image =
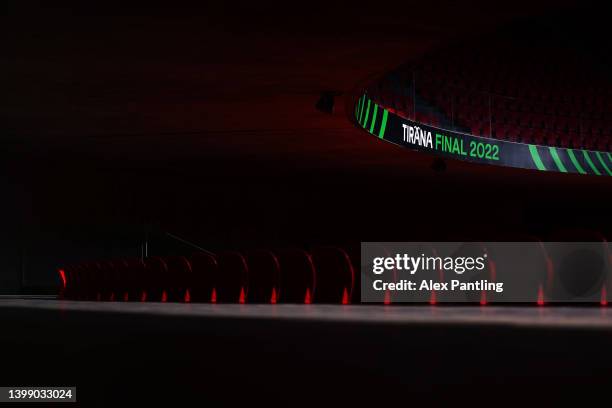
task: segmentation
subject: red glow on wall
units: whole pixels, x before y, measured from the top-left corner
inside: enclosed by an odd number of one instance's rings
[[[545,302],[544,299],[544,292],[541,284],[538,289],[537,300],[537,305],[539,306],[543,306]]]
[[[486,292],[484,291],[481,292],[480,305],[484,305],[483,306],[487,304],[487,299]]]
[[[142,302],[146,302],[147,300],[147,292],[145,291],[143,291],[141,295],[140,301]]]
[[[311,304],[312,302],[310,290],[308,287],[306,290],[304,301],[304,304]]]
[[[603,306],[607,306],[608,302],[607,297],[607,291],[605,286],[603,286],[601,291],[601,295],[600,304]]]
[[[391,299],[390,292],[388,291],[385,292],[384,300],[383,304],[387,305],[391,304]]]
[[[214,288],[212,289],[211,298],[211,303],[216,303],[217,301],[217,295],[216,288]]]
[[[123,301],[126,302],[130,301],[129,300],[129,296],[128,292],[125,292],[123,297]]]
[[[189,289],[188,288],[185,292],[184,298],[184,302],[186,303],[190,303],[191,302],[191,298]]]
[[[277,302],[277,298],[276,289],[274,288],[272,288],[272,291],[270,301],[271,304],[276,304]]]
[[[435,305],[437,302],[436,293],[435,291],[431,291],[429,303],[431,304],[429,305]]]
[[[165,290],[162,292],[161,301],[162,302],[167,302],[168,295],[167,294]]]
[[[347,288],[344,288],[342,299],[342,304],[345,305],[349,304],[350,302]]]
[[[65,273],[66,272],[62,269],[61,268],[58,272],[62,281],[62,285],[63,289],[66,289],[67,285],[67,281]]]
[[[246,300],[246,297],[244,287],[241,287],[241,289],[239,297],[239,303],[241,304],[245,304]]]

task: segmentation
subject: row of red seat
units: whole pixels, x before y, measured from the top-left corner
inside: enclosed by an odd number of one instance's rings
[[[582,148],[593,150],[612,151],[612,135],[609,131],[611,126],[607,122],[595,119],[591,120],[546,114],[528,113],[522,115],[518,112],[504,111],[494,113],[498,116],[490,116],[487,107],[483,106],[469,110],[465,108],[455,107],[451,108],[445,105],[440,106],[436,105],[447,119],[446,124],[451,123],[450,117],[454,118],[455,128],[465,129],[478,136],[537,144],[548,144],[561,147]],[[418,122],[437,127],[444,127],[444,122],[440,116],[432,112],[423,112],[418,107],[415,114],[412,103],[402,104],[384,101],[390,101],[389,97],[380,99],[371,91],[370,95],[392,111],[409,118],[413,118]],[[495,126],[490,130],[491,124]]]
[[[477,120],[485,117],[500,122],[509,122],[537,128],[545,128],[555,125],[562,129],[573,129],[586,133],[591,129],[596,133],[602,133],[612,125],[612,118],[606,117],[583,116],[579,111],[568,112],[549,105],[540,105],[535,108],[531,105],[520,102],[513,104],[504,103],[508,99],[501,97],[494,97],[490,102],[482,97],[476,100],[456,98],[452,95],[444,94],[442,90],[427,92],[427,98],[438,107],[463,120]]]
[[[523,105],[519,108],[508,106],[499,106],[502,98],[496,98],[492,106],[486,101],[482,100],[479,104],[458,101],[449,101],[438,93],[444,90],[421,90],[429,101],[433,102],[446,116],[452,116],[461,124],[469,128],[478,122],[489,122],[506,123],[551,132],[563,133],[574,132],[586,136],[590,139],[599,139],[609,137],[612,123],[610,118],[605,118],[600,115],[590,115],[586,116],[577,110],[573,116],[550,107]]]
[[[570,100],[577,96],[587,99],[597,100],[599,96],[610,96],[610,85],[593,65],[591,61],[585,61],[581,54],[570,52],[566,49],[554,47],[549,43],[534,44],[531,40],[529,44],[520,44],[514,38],[491,38],[480,43],[473,43],[463,47],[449,47],[442,52],[429,55],[419,65],[420,77],[447,79],[449,83],[473,89],[476,83],[481,88],[492,92],[501,91],[509,95],[516,96],[522,95],[532,99],[542,96],[558,96],[564,100]]]
[[[580,114],[582,109],[585,115],[595,114],[605,112],[611,107],[611,102],[605,96],[597,94],[586,95],[582,93],[572,94],[570,89],[560,89],[558,94],[551,94],[549,90],[532,85],[528,85],[530,90],[528,94],[509,91],[510,88],[494,86],[494,84],[482,85],[482,79],[472,82],[464,81],[457,83],[451,78],[423,77],[417,87],[417,92],[425,90],[444,90],[444,94],[448,95],[452,94],[457,103],[470,103],[471,101],[488,100],[489,95],[496,98],[498,104],[513,110],[526,110],[536,108],[543,109],[548,108],[552,111],[565,112],[569,116]]]
[[[414,84],[410,78],[405,81],[398,80],[399,73],[394,72],[388,76],[383,78],[370,89],[386,102],[396,101],[398,103],[405,101],[412,103],[414,92],[430,100],[440,104],[450,105],[473,106],[488,105],[490,101],[494,107],[522,113],[538,112],[570,117],[584,117],[594,119],[610,118],[606,115],[612,107],[612,102],[609,95],[593,94],[584,94],[584,90],[580,89],[574,94],[566,89],[561,91],[557,100],[545,90],[538,91],[537,88],[530,87],[529,96],[517,96],[496,88],[494,82],[488,87],[479,86],[480,80],[463,84],[459,86],[453,82],[453,78],[440,78],[420,75],[418,80]],[[407,68],[417,73],[421,68],[417,65]]]
[[[503,294],[484,290],[480,292],[426,291],[416,291],[408,294],[401,292],[388,292],[368,293],[368,297],[376,295],[378,302],[391,303],[402,302],[407,300],[433,304],[444,302],[462,302],[466,301],[483,305],[502,301],[523,302],[541,305],[550,302],[559,302],[578,301],[592,303],[598,302],[607,307],[612,291],[612,248],[600,232],[588,230],[564,230],[556,232],[548,238],[550,242],[541,242],[537,237],[529,236],[505,237],[512,239],[507,247],[479,242],[465,242],[454,252],[454,256],[470,256],[475,253],[486,253],[486,268],[481,272],[471,275],[468,280],[473,281],[485,279],[491,282],[501,282],[504,286]],[[395,255],[398,250],[406,250],[402,244],[380,244],[370,245],[368,255],[386,258]],[[430,278],[438,282],[449,282],[457,277],[456,272],[440,269]],[[419,252],[428,256],[438,256],[440,248],[435,245],[423,244],[419,246]],[[406,278],[410,280],[410,273],[400,270],[390,269],[396,282]],[[562,242],[570,242],[570,247],[564,247]],[[373,281],[363,283],[368,287]],[[365,275],[365,280],[369,279],[370,275]]]
[[[596,70],[588,71],[590,65],[559,48],[530,44],[518,46],[514,40],[495,38],[494,45],[472,44],[468,47],[453,47],[427,56],[418,62],[407,64],[386,75],[367,89],[371,97],[404,116],[426,124],[470,132],[477,135],[538,144],[544,141],[562,147],[581,148],[612,151],[612,82]]]
[[[352,262],[344,250],[336,247],[317,248],[310,253],[302,250],[264,251],[254,251],[243,254],[238,252],[225,252],[218,255],[202,252],[195,253],[191,256],[150,257],[145,259],[131,258],[103,261],[87,262],[66,266],[59,270],[61,282],[60,297],[64,299],[110,301],[124,301],[256,303],[351,303],[355,290],[355,274]]]
[[[512,125],[500,125],[480,122],[470,126],[471,134],[484,137],[490,136],[497,139],[542,145],[556,146],[568,148],[585,148],[591,150],[608,151],[612,151],[612,137],[603,137],[595,139],[572,132],[546,131]]]
[[[550,115],[531,115],[527,114],[523,115],[511,112],[499,111],[494,111],[490,117],[491,122],[497,124],[503,124],[532,129],[551,131],[562,133],[573,133],[590,136],[605,137],[610,135],[605,133],[606,123],[598,124],[591,122],[592,127],[588,128],[582,126],[582,121],[576,120]],[[482,121],[483,116],[476,112],[458,114],[457,118],[470,127]],[[488,116],[486,122],[489,123]]]
[[[450,87],[451,78],[434,77],[428,81],[421,81],[419,92],[427,100],[433,103],[447,116],[453,116],[458,124],[470,129],[476,130],[474,134],[512,140],[520,140],[530,143],[541,143],[545,138],[562,147],[572,147],[603,150],[610,150],[610,132],[611,125],[608,106],[611,100],[606,100],[602,95],[580,96],[572,97],[568,100],[556,100],[550,96],[550,92],[543,88],[531,88],[531,92],[539,92],[548,96],[532,100],[507,98],[493,95],[489,98],[473,93],[477,88],[477,83],[465,90],[467,95],[462,95],[459,89]],[[516,129],[520,127],[534,129],[534,133],[509,130],[509,132],[500,129],[492,134],[488,134],[490,122],[500,124],[506,124]],[[488,126],[477,126],[485,122]],[[571,136],[578,133],[579,138]],[[521,84],[515,84],[518,88]]]

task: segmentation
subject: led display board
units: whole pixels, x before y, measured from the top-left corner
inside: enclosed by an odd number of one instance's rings
[[[612,176],[612,154],[608,152],[564,148],[521,143],[482,137],[443,129],[419,123],[401,116],[390,111],[370,98],[364,93],[356,102],[354,112],[357,123],[368,132],[381,139],[413,150],[422,151],[446,157],[467,161],[500,166],[578,174],[604,176]]]

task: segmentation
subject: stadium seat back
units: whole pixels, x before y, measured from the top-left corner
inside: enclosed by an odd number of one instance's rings
[[[215,256],[204,252],[195,252],[190,258],[193,275],[192,273],[191,297],[193,302],[210,302],[212,299],[214,283],[218,273],[218,264]]]
[[[150,257],[145,260],[145,273],[147,277],[146,282],[146,286],[147,300],[156,301],[161,301],[163,298],[163,292],[167,289],[168,285],[167,279],[168,271],[167,265],[163,259],[158,257]]]
[[[316,292],[316,273],[313,261],[311,255],[304,250],[288,250],[280,251],[278,257],[281,274],[281,290],[279,300],[284,303],[295,303],[300,304],[307,303],[311,303]]]
[[[167,283],[166,288],[168,297],[168,301],[179,302],[186,301],[190,301],[192,280],[193,276],[191,264],[187,258],[183,256],[172,256],[164,259],[168,268]]]
[[[218,259],[218,272],[215,280],[216,302],[242,303],[246,302],[249,287],[248,270],[247,263],[243,255],[237,252],[227,252],[220,255]]]
[[[314,298],[316,303],[340,303],[344,304],[351,303],[355,277],[353,268],[349,258],[345,251],[339,248],[333,247],[316,248],[312,254],[315,267],[317,274],[317,291]]]
[[[249,272],[249,280],[248,303],[277,303],[281,291],[280,282],[280,267],[279,262],[275,254],[269,251],[255,251],[247,254],[246,258]]]

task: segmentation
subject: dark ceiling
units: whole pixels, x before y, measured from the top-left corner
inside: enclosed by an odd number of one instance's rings
[[[485,33],[520,17],[548,14],[565,9],[564,1],[467,2],[411,2],[391,3],[353,2],[342,5],[319,1],[302,2],[225,2],[215,5],[147,2],[146,6],[128,6],[104,2],[103,6],[75,4],[60,6],[36,6],[35,2],[16,2],[3,21],[4,40],[1,62],[3,87],[0,96],[0,115],[5,143],[22,143],[25,150],[37,148],[64,150],[88,154],[122,155],[129,153],[143,158],[200,157],[220,155],[228,159],[246,154],[276,160],[294,154],[308,154],[310,161],[328,157],[335,150],[362,161],[372,157],[373,141],[354,129],[346,119],[341,100],[334,115],[324,115],[313,108],[321,90],[349,91],[360,83],[445,42],[480,33]]]

